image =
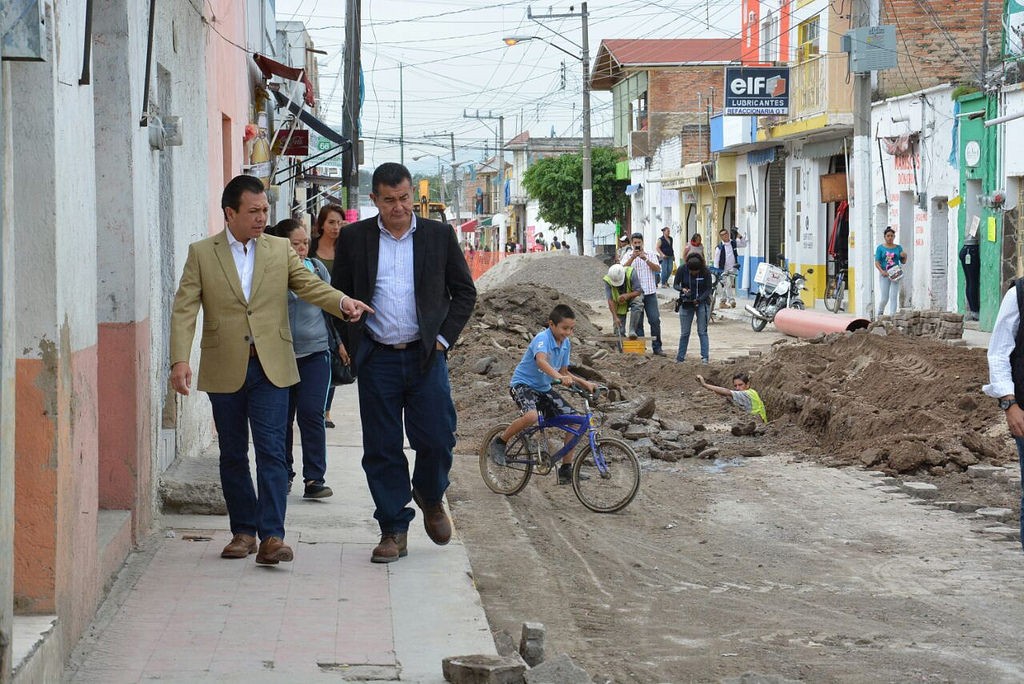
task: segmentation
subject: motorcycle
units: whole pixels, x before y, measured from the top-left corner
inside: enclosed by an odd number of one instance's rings
[[[800,296],[800,292],[806,289],[807,276],[798,272],[791,276],[787,271],[763,261],[759,266],[753,281],[759,287],[753,303],[744,307],[751,316],[751,327],[756,332],[762,331],[769,322],[773,322],[778,311],[786,307],[803,310],[805,306]],[[808,275],[814,271],[809,268]]]

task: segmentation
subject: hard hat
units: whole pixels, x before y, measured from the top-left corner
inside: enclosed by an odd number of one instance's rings
[[[617,287],[621,286],[624,282],[625,278],[625,268],[620,264],[613,264],[609,269],[607,275],[611,285]]]

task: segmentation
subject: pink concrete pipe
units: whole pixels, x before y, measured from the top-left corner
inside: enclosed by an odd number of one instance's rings
[[[811,338],[823,333],[829,333],[851,331],[867,328],[870,322],[866,319],[853,316],[787,308],[783,308],[777,312],[774,321],[776,327],[780,332],[793,336],[803,338]]]

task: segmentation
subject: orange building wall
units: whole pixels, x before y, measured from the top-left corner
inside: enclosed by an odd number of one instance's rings
[[[98,402],[101,408],[99,419],[99,463],[98,492],[100,509],[133,510],[132,539],[137,542],[151,524],[153,506],[151,489],[152,465],[149,436],[152,430],[149,407],[150,396],[148,371],[152,364],[149,341],[151,333],[149,319],[131,323],[103,323],[98,326],[98,344],[103,353],[98,366],[99,388]]]
[[[91,618],[101,590],[98,585],[96,536],[98,423],[96,407],[97,353],[95,345],[73,353],[63,343],[60,354],[52,343],[43,347],[40,359],[20,358],[15,361],[17,430],[15,438],[17,491],[15,497],[14,592],[16,609],[22,614],[61,614],[61,633],[70,636],[81,634]],[[68,339],[66,327],[61,337]]]

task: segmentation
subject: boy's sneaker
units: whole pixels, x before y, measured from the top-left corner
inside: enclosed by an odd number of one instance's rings
[[[502,466],[506,466],[506,444],[495,438],[488,446],[488,454],[492,461],[498,465]]]
[[[558,485],[567,485],[571,483],[571,477],[572,465],[568,463],[564,463],[559,466],[557,475],[558,477]]]
[[[303,498],[312,499],[326,498],[333,495],[333,490],[329,487],[322,483],[312,482],[305,483]]]

